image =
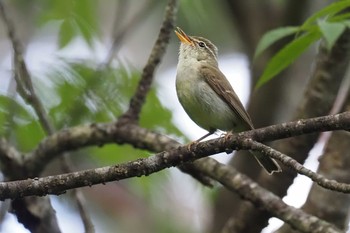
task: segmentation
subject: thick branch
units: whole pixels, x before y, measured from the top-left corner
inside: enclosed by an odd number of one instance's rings
[[[178,144],[173,140],[167,137],[135,125],[116,126],[114,123],[108,124],[94,124],[83,126],[79,126],[62,130],[48,137],[43,141],[39,145],[32,153],[32,156],[25,156],[28,170],[34,171],[37,169],[42,169],[44,165],[61,153],[77,149],[88,146],[99,146],[108,143],[115,142],[119,144],[130,144],[138,148],[153,151],[159,151],[171,149]],[[253,140],[261,142],[274,140],[311,133],[343,129],[350,129],[350,112],[345,112],[340,114],[321,117],[280,124],[241,133],[237,135],[229,135],[225,138],[229,140],[219,139],[219,145],[223,145],[216,151],[212,151],[215,153],[226,151],[228,149],[235,149],[235,137],[251,138]]]
[[[152,174],[164,168],[176,165],[183,162],[202,157],[194,154],[198,148],[192,152],[188,150],[187,145],[179,148],[157,154],[144,159],[139,159],[135,161],[117,165],[72,173],[33,179],[0,183],[0,199],[11,198],[17,198],[30,195],[62,194],[68,189],[86,186],[133,177]],[[303,232],[341,232],[333,226],[324,221],[309,215],[296,208],[287,205],[277,196],[260,187],[247,177],[230,167],[218,163],[212,159],[201,160],[194,163],[196,167],[212,178],[217,180],[231,190],[242,196],[243,198],[252,202],[256,205],[271,212],[275,216],[290,224]],[[212,144],[205,142],[200,144],[208,144],[212,148]]]
[[[286,222],[301,232],[319,233],[332,232],[342,232],[332,225],[324,221],[306,213],[299,209],[287,205],[277,196],[261,187],[250,179],[233,168],[219,163],[212,159],[207,159],[205,162],[200,160],[193,163],[203,172],[210,177],[218,181],[231,191],[235,192],[244,199],[249,201],[259,208],[269,211],[274,216]]]
[[[127,163],[101,168],[66,174],[31,180],[17,181],[6,183],[1,183],[0,188],[1,193],[0,198],[17,198],[26,195],[60,194],[66,190],[79,187],[96,184],[138,176],[148,175],[168,167],[176,166],[197,159],[230,149],[247,149],[247,145],[242,143],[242,139],[250,138],[254,140],[258,138],[262,140],[282,138],[288,136],[319,131],[320,123],[322,123],[322,130],[329,130],[348,129],[350,126],[350,112],[346,112],[341,114],[293,122],[242,133],[222,138],[207,141],[193,145],[189,151],[188,146],[184,146],[159,153],[159,154]],[[147,141],[154,138],[158,135],[134,126],[131,131],[129,126],[117,132],[127,138],[130,141],[124,141],[131,144],[140,140],[144,137],[144,144],[137,144],[138,147],[147,148],[152,141]],[[281,133],[278,135],[273,135],[268,132],[268,129]],[[283,135],[283,128],[288,133]],[[71,137],[68,141],[76,142]],[[259,132],[266,136],[258,136]],[[349,192],[350,188],[348,188],[344,191]],[[94,138],[91,142],[95,141],[98,138]]]

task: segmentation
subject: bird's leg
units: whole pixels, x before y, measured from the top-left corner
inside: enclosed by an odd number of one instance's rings
[[[216,131],[209,131],[209,132],[195,141],[193,142],[197,142],[197,143],[203,140],[214,133]]]
[[[211,129],[208,133],[196,140],[192,142],[187,145],[187,149],[190,150],[192,149],[192,146],[200,142],[201,141],[214,133],[215,133],[216,130],[215,129]]]

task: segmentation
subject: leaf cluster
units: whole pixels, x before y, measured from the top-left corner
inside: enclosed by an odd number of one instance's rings
[[[341,35],[346,29],[350,27],[350,14],[348,10],[350,6],[350,0],[342,0],[329,5],[307,18],[302,25],[277,28],[268,32],[263,36],[258,44],[253,58],[256,59],[269,47],[278,41],[287,37],[294,36],[294,39],[289,42],[270,59],[262,75],[256,84],[256,88],[258,88],[276,76],[290,65],[309,47],[320,39],[324,39],[328,50],[330,50]]]

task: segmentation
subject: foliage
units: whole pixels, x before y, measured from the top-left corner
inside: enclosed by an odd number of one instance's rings
[[[256,86],[257,89],[270,80],[290,65],[311,45],[323,37],[324,40],[329,51],[345,29],[350,27],[350,15],[346,10],[350,5],[350,0],[344,0],[333,3],[310,16],[300,27],[286,27],[278,28],[266,33],[262,38],[257,46],[254,57],[255,59],[263,53],[266,49],[277,41],[292,35],[296,37],[288,43],[271,58],[266,67]]]
[[[90,46],[92,46],[93,40],[98,34],[97,20],[96,3],[92,0],[78,1],[66,0],[62,0],[58,1],[47,1],[41,2],[44,10],[39,21],[43,24],[47,22],[51,22],[52,20],[61,22],[59,33],[58,44],[60,48],[67,46],[76,36],[80,35],[86,42]]]

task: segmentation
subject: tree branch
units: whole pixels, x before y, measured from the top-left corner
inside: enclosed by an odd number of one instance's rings
[[[93,124],[65,129],[45,138],[31,154],[31,156],[24,156],[27,169],[35,174],[37,169],[42,169],[44,165],[61,153],[78,149],[88,146],[100,146],[107,143],[129,144],[140,149],[144,149],[157,152],[170,149],[179,145],[176,141],[165,136],[132,124],[116,126],[113,122],[108,124]],[[346,129],[350,129],[350,112],[346,112],[339,114],[301,120],[267,127],[244,132],[237,134],[231,134],[224,137],[228,140],[217,139],[220,146],[216,151],[212,151],[212,153],[224,152],[228,149],[235,149],[235,141],[237,137],[250,138],[255,141],[264,142],[311,133],[328,131]]]
[[[169,0],[168,4],[166,8],[165,15],[158,37],[154,45],[151,53],[146,65],[143,70],[140,81],[133,97],[130,102],[129,108],[126,113],[122,115],[118,121],[118,124],[125,124],[125,122],[130,122],[134,123],[138,121],[140,112],[152,83],[155,69],[157,68],[162,58],[165,53],[166,47],[170,39],[170,35],[174,27],[177,10],[178,0]]]
[[[16,198],[28,195],[60,194],[69,189],[124,179],[137,176],[148,175],[166,168],[179,165],[207,156],[230,149],[259,149],[254,147],[248,147],[242,140],[250,139],[255,140],[257,137],[259,140],[274,139],[279,139],[290,136],[296,136],[305,133],[309,133],[317,131],[347,129],[350,127],[350,112],[343,112],[345,113],[335,115],[304,120],[273,126],[237,134],[217,139],[210,140],[193,145],[190,149],[186,146],[171,149],[149,157],[122,164],[60,175],[37,179],[0,183],[0,199],[11,198]],[[158,135],[134,125],[131,131],[129,126],[124,129],[117,128],[117,135],[123,135],[126,143],[141,142],[141,144],[135,144],[140,148],[145,148],[149,147],[149,143],[154,143],[153,139]],[[261,147],[265,153],[271,153],[272,157],[280,158],[280,154],[275,154],[270,151],[266,152],[266,147]],[[67,141],[76,142],[82,142],[73,138],[66,139],[62,145]],[[101,138],[92,137],[89,142],[101,141]],[[349,192],[350,188],[342,186],[344,192]],[[293,164],[294,162],[286,159],[285,163],[289,164]],[[314,179],[323,184],[323,180],[313,177]],[[276,133],[276,135],[271,134],[268,129]],[[307,174],[304,169],[299,170]],[[56,149],[61,148],[59,145]],[[48,136],[47,140],[51,139]],[[90,135],[97,135],[92,133]],[[65,147],[66,150],[70,148]]]
[[[172,166],[201,157],[195,154],[197,149],[191,152],[186,145],[185,146],[145,158],[122,164],[77,172],[47,177],[8,182],[0,182],[0,201],[9,198],[18,198],[30,195],[62,194],[68,189],[92,185],[139,176],[149,175],[164,168]],[[341,232],[330,224],[293,207],[286,205],[280,198],[264,189],[259,186],[247,177],[230,167],[221,164],[212,159],[195,161],[194,165],[207,175],[223,184],[227,188],[237,193],[245,199],[248,200],[272,213],[275,216],[290,224],[297,229],[303,232]],[[208,144],[212,147],[211,143],[204,142],[197,145],[204,144]]]
[[[19,92],[21,96],[34,110],[39,119],[39,121],[44,130],[48,135],[52,135],[55,131],[54,126],[50,121],[48,115],[45,110],[44,106],[35,92],[31,76],[27,68],[23,55],[23,49],[19,40],[16,36],[15,27],[7,16],[5,10],[4,6],[0,3],[0,13],[7,28],[8,32],[8,36],[12,44],[14,52],[14,59],[15,73],[14,77],[16,81]],[[77,203],[79,212],[82,218],[84,227],[86,232],[91,233],[95,232],[93,226],[92,222],[82,202],[81,195],[78,195],[79,190],[73,190],[73,197]],[[60,159],[61,164],[66,168],[64,172],[70,172],[68,159],[67,155],[63,155]],[[22,173],[22,178],[28,175],[23,171],[19,173],[15,172],[16,176]],[[51,210],[50,214],[53,218],[55,216],[55,212]],[[7,177],[8,175],[14,173],[8,170]],[[25,169],[19,169],[22,170],[27,170]]]
[[[247,139],[242,142],[244,149],[248,149],[261,152],[267,156],[269,156],[278,160],[288,167],[300,174],[304,175],[308,177],[317,184],[323,188],[339,192],[350,193],[350,185],[345,183],[340,183],[335,180],[331,180],[306,168],[301,164],[294,159],[276,150],[261,143],[254,141],[250,139]]]
[[[218,181],[228,189],[238,194],[244,199],[249,201],[258,207],[268,211],[274,216],[289,224],[294,228],[302,232],[318,233],[343,232],[332,225],[324,221],[306,213],[301,210],[286,204],[277,196],[263,188],[246,176],[240,173],[232,167],[225,165],[219,163],[213,159],[208,158],[205,162],[200,160],[199,160],[194,163],[203,172],[208,176]]]

